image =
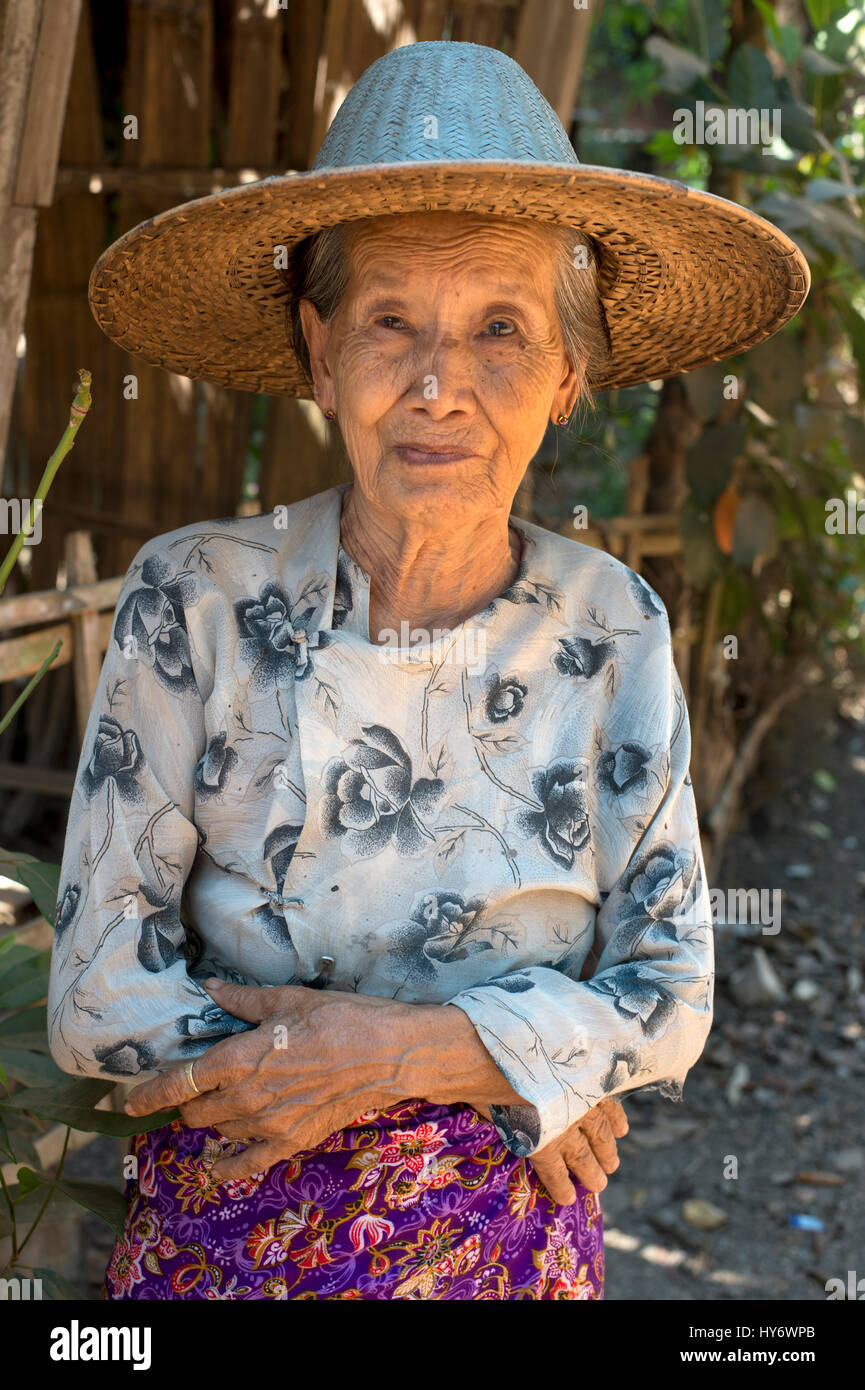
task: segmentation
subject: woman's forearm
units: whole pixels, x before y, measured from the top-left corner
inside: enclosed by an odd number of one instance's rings
[[[395,1074],[396,1088],[405,1097],[419,1097],[436,1104],[466,1103],[484,1109],[491,1104],[502,1105],[526,1104],[524,1098],[511,1086],[482,1043],[470,1019],[457,1005],[402,1005],[392,1019],[394,1051],[400,1060]]]

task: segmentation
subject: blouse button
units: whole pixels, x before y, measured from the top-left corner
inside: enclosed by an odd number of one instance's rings
[[[321,989],[326,988],[333,970],[335,962],[334,958],[330,956],[322,956],[318,963],[318,973],[312,981],[308,982],[308,987]]]

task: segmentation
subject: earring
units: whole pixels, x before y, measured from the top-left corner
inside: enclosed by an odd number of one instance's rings
[[[556,419],[556,424],[561,426],[567,424],[569,419],[567,415],[560,413]]]
[[[325,410],[324,415],[327,420],[333,420],[337,414],[333,410]]]

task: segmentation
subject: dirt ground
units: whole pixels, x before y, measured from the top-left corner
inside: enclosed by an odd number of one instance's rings
[[[865,1278],[865,984],[865,699],[840,701],[838,693],[821,687],[792,707],[767,744],[736,835],[729,843],[714,888],[782,889],[780,931],[764,935],[758,922],[748,929],[718,926],[715,1024],[703,1056],[689,1075],[680,1104],[650,1093],[626,1099],[632,1133],[620,1143],[621,1167],[602,1196],[606,1230],[607,1300],[825,1300],[827,1279]],[[84,1287],[96,1299],[113,1240],[109,1227],[89,1216],[83,1222],[45,1223],[31,1257]],[[78,1177],[119,1183],[120,1163],[115,1141],[103,1138],[73,1156],[68,1171]],[[746,1003],[734,996],[733,976],[751,963],[761,948],[774,975],[775,1000]]]
[[[792,706],[766,746],[735,837],[729,842],[713,888],[783,889],[779,932],[764,935],[759,924],[743,932],[732,926],[715,928],[717,969],[714,1026],[702,1058],[688,1076],[680,1104],[650,1094],[625,1101],[632,1132],[620,1144],[621,1167],[602,1196],[606,1233],[606,1298],[617,1300],[825,1300],[827,1279],[865,1276],[865,872],[865,718],[854,697],[840,702],[836,692],[820,689]],[[784,996],[767,1002],[740,1003],[741,984],[730,981],[761,947]],[[717,1209],[715,1229],[700,1228],[689,1221],[694,1200]]]

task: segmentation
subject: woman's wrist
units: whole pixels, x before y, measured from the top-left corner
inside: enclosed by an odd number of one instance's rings
[[[393,1055],[399,1059],[391,1084],[399,1091],[399,1098],[418,1097],[435,1104],[465,1103],[477,1106],[526,1104],[525,1099],[514,1090],[485,1048],[468,1016],[456,1005],[406,1005],[397,1005],[389,1020],[381,1019],[390,1041]]]

